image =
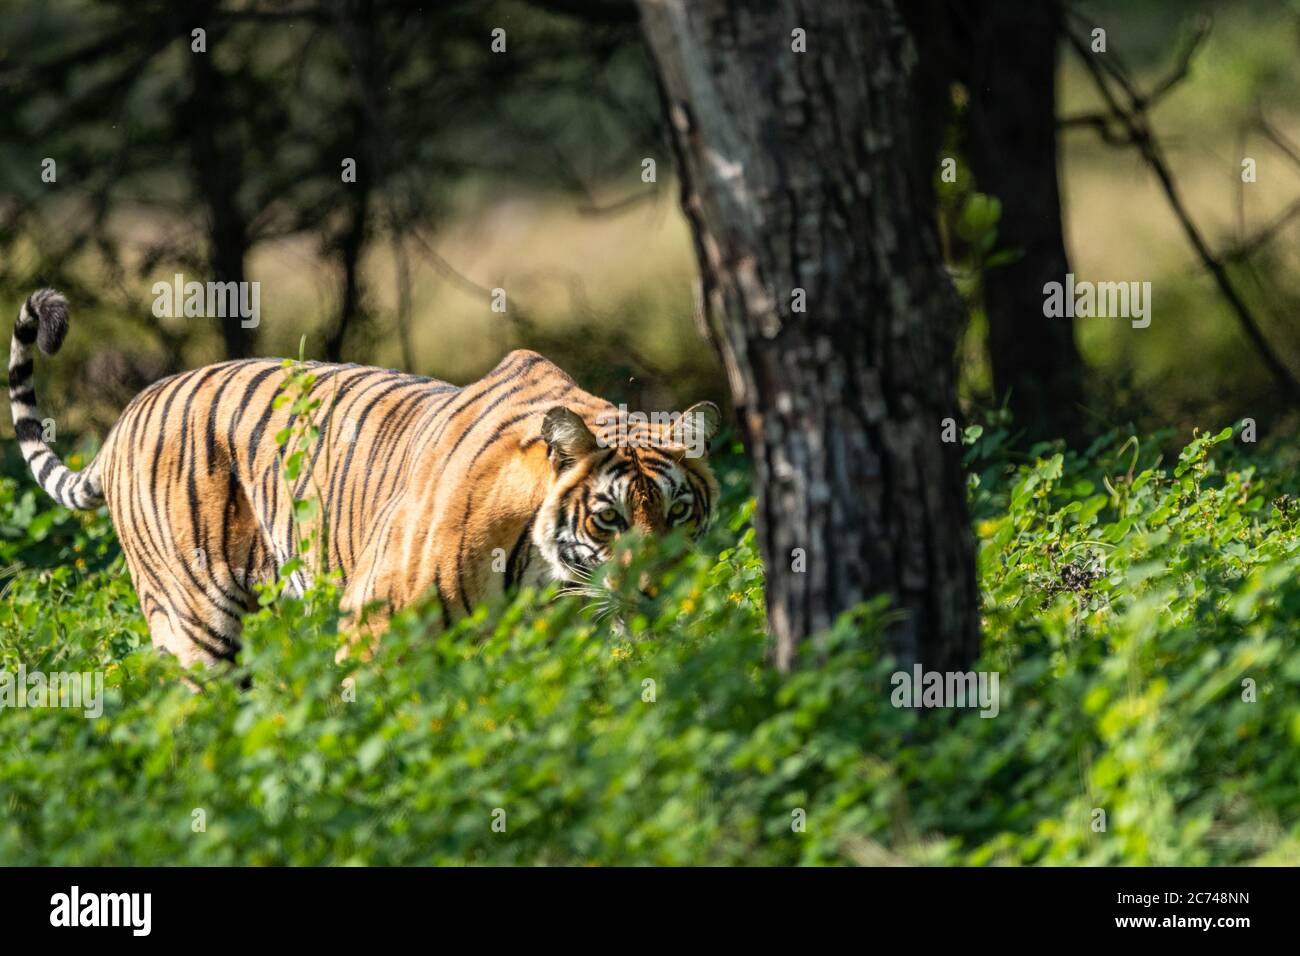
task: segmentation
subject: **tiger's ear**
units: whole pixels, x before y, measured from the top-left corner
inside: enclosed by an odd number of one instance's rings
[[[674,440],[679,444],[686,446],[691,457],[700,457],[706,453],[708,444],[718,431],[722,419],[720,409],[712,402],[707,401],[694,404],[683,413],[674,426]]]
[[[541,435],[549,448],[552,460],[557,470],[562,470],[580,457],[589,453],[597,447],[597,440],[583,419],[567,407],[555,406],[547,412],[542,422]]]

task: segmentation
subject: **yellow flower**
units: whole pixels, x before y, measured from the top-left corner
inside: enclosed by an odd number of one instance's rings
[[[86,564],[85,560],[81,558],[76,558],[75,565],[78,570],[84,571],[86,568]]]

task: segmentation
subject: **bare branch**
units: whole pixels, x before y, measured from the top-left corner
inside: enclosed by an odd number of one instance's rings
[[[1261,109],[1257,113],[1256,124],[1261,133],[1276,147],[1298,166],[1300,166],[1300,148],[1293,143],[1264,117]]]
[[[1117,130],[1113,115],[1108,113],[1088,113],[1059,118],[1056,125],[1061,129],[1082,128],[1093,129],[1104,142],[1113,145],[1131,145],[1134,141],[1121,130]]]
[[[1095,57],[1084,39],[1075,31],[1066,27],[1067,39],[1089,72],[1112,117],[1126,129],[1130,140],[1156,175],[1168,202],[1190,243],[1219,288],[1221,294],[1237,316],[1239,323],[1269,371],[1286,393],[1293,398],[1300,398],[1300,384],[1269,343],[1255,317],[1228,274],[1224,263],[1210,248],[1183,201],[1157,138],[1148,121],[1146,106],[1153,98],[1141,94],[1122,68],[1116,64],[1111,56]],[[1203,38],[1195,34],[1189,47],[1193,52]],[[1111,81],[1120,88],[1127,102],[1122,102]],[[1186,75],[1187,67],[1180,62],[1180,68],[1174,72]],[[1160,92],[1164,94],[1172,85],[1167,85]]]
[[[1267,225],[1252,236],[1242,240],[1222,253],[1222,257],[1225,262],[1238,262],[1250,257],[1274,239],[1290,224],[1300,218],[1300,199],[1298,199]]]

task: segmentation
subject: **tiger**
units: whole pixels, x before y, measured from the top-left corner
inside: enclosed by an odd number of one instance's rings
[[[274,401],[295,365],[276,359],[230,360],[166,377],[144,388],[126,405],[91,462],[79,472],[67,467],[45,441],[33,383],[33,344],[48,356],[58,352],[69,329],[67,299],[57,291],[42,288],[22,303],[13,333],[9,366],[9,396],[18,446],[35,480],[55,501],[73,510],[107,507],[154,648],[200,668],[237,660],[243,616],[258,606],[257,582],[272,580],[298,555],[303,530],[292,505],[315,488],[322,535],[313,572],[300,561],[283,578],[284,589],[301,596],[321,572],[339,574],[348,641],[382,636],[394,614],[424,599],[437,599],[444,628],[495,596],[526,586],[592,587],[594,570],[612,559],[619,537],[633,531],[654,537],[677,529],[696,539],[713,520],[720,491],[706,451],[722,420],[718,405],[707,401],[647,423],[583,389],[560,368],[533,350],[513,350],[482,378],[463,386],[386,368],[308,361],[310,397],[321,397],[319,433],[295,482],[285,477],[284,449],[275,437],[295,424],[292,403]]]

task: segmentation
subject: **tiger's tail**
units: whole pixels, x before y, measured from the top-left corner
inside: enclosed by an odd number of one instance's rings
[[[46,442],[33,384],[33,343],[49,356],[58,353],[68,329],[67,302],[63,295],[52,289],[43,289],[30,295],[19,311],[12,339],[9,367],[9,396],[14,427],[22,454],[37,481],[50,496],[65,507],[90,510],[104,502],[98,458],[80,473],[66,467]]]

